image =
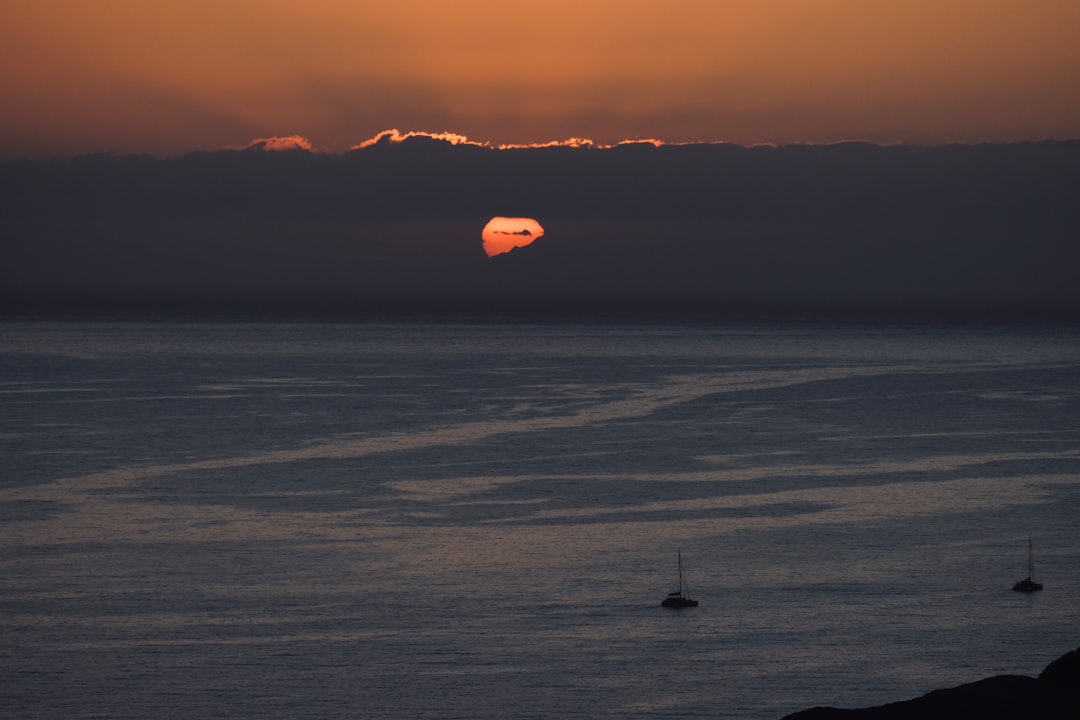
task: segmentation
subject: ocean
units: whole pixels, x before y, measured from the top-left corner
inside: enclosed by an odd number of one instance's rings
[[[1039,328],[778,324],[238,323],[7,321],[0,325],[0,715],[11,718],[398,718],[403,719],[722,718],[775,719],[815,704],[854,707],[890,702],[1002,673],[1033,674],[1080,642],[1080,330]],[[680,550],[698,607],[674,612],[658,605],[674,584]],[[1042,593],[1012,593],[1011,584],[1027,574],[1029,536]]]

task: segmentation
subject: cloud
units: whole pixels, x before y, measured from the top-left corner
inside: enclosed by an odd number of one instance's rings
[[[258,138],[254,139],[242,149],[249,150],[272,151],[290,151],[301,150],[311,152],[313,149],[312,143],[306,138],[299,135],[290,135],[292,136],[280,137]]]
[[[497,146],[500,149],[533,149],[563,147],[578,148],[611,147],[606,145],[599,145],[589,138],[572,137],[567,139],[528,144],[501,144]]]
[[[436,133],[420,131],[401,132],[397,129],[389,129],[381,132],[369,139],[352,146],[350,150],[361,150],[382,143],[399,144],[413,138],[424,138],[441,141],[454,145],[465,144],[483,146],[483,143],[471,141],[465,136],[457,133],[445,132]]]
[[[593,148],[606,149],[621,145],[648,144],[658,147],[667,143],[653,138],[623,140],[614,144],[599,144],[588,138],[576,137],[533,143],[495,143],[473,140],[465,135],[451,132],[403,131],[396,129],[380,131],[373,137],[351,146],[350,150],[360,150],[380,144],[400,144],[413,139],[425,139],[441,141],[454,145],[468,145],[503,150],[557,148]]]
[[[0,313],[106,307],[125,312],[150,307],[215,311],[354,313],[528,308],[542,311],[714,313],[719,315],[863,313],[881,317],[977,312],[988,318],[1014,316],[1079,319],[1080,217],[1069,189],[1080,186],[1080,141],[926,147],[859,144],[743,147],[729,144],[672,145],[648,141],[605,147],[502,148],[428,134],[387,132],[380,140],[344,154],[221,151],[161,159],[143,156],[91,156],[61,161],[0,162]],[[481,232],[492,217],[539,221],[541,232],[525,225],[497,228],[509,245],[534,240],[526,252],[505,252],[493,263],[485,255]]]

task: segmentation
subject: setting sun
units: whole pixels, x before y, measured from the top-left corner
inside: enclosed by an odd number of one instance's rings
[[[508,252],[516,248],[525,247],[544,234],[544,228],[533,218],[514,218],[497,216],[491,219],[484,228],[482,233],[483,247],[487,256],[491,257]]]

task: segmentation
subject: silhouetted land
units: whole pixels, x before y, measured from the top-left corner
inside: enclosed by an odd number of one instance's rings
[[[940,720],[966,718],[977,718],[985,720],[1015,720],[1020,717],[1035,720],[1074,720],[1080,716],[1080,649],[1076,649],[1052,662],[1037,678],[1019,675],[1001,675],[947,689],[936,690],[918,698],[864,709],[841,709],[829,707],[816,707],[786,716],[783,720]]]

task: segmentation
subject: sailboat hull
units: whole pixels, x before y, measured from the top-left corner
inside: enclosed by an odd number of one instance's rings
[[[1012,589],[1019,592],[1034,592],[1043,590],[1043,585],[1034,581],[1027,577],[1026,579],[1016,582]]]
[[[669,597],[662,601],[661,606],[664,607],[678,609],[698,606],[698,601],[682,597],[677,597],[673,598]]]

